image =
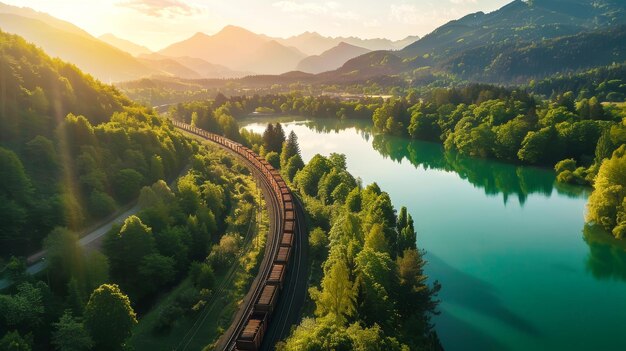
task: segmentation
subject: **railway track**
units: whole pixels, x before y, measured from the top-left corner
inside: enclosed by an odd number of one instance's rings
[[[233,152],[246,162],[261,184],[266,200],[271,220],[264,257],[258,272],[231,325],[218,342],[217,350],[255,350],[269,349],[289,331],[289,326],[296,322],[299,315],[299,308],[304,300],[306,285],[306,264],[302,264],[303,257],[302,253],[307,251],[306,228],[303,219],[303,212],[299,202],[294,201],[294,197],[279,173],[270,164],[247,147],[221,136],[210,133],[182,122],[171,120],[175,127],[215,143]],[[292,271],[284,288],[288,271]],[[264,337],[269,330],[268,337]]]

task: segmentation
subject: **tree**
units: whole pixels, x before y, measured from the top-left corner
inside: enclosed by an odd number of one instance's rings
[[[322,281],[322,290],[318,292],[315,288],[311,290],[312,297],[316,302],[316,315],[321,316],[329,315],[333,320],[339,324],[343,324],[347,319],[355,313],[355,306],[356,292],[355,287],[350,278],[350,272],[345,260],[339,259],[329,268]]]
[[[139,217],[133,215],[126,219],[121,229],[115,230],[106,237],[104,244],[105,252],[110,261],[112,273],[124,287],[130,287],[135,285],[134,282],[138,274],[138,270],[144,258],[145,257],[156,252],[155,243],[151,228],[145,225]]]
[[[292,156],[287,163],[286,168],[285,166],[282,170],[283,173],[289,181],[293,181],[295,176],[296,176],[297,172],[303,169],[305,165],[300,155],[296,154],[296,155]]]
[[[115,188],[115,193],[118,199],[123,202],[127,202],[138,197],[141,187],[144,181],[144,177],[140,173],[133,169],[121,169],[116,175],[113,181]]]
[[[300,154],[300,150],[297,136],[293,130],[289,134],[287,141],[283,143],[282,150],[280,156],[280,164],[281,168],[285,167],[291,158],[295,156]]]
[[[41,289],[27,282],[18,285],[16,294],[12,296],[8,295],[0,295],[0,314],[3,318],[6,325],[14,327],[21,326],[31,328],[38,326],[42,323],[42,318],[44,313],[43,296]]]
[[[277,122],[274,126],[270,123],[267,127],[263,134],[264,147],[268,152],[273,151],[278,153],[281,152],[282,146],[285,141],[285,135],[281,125]]]
[[[318,194],[318,185],[322,176],[331,170],[332,165],[328,159],[318,154],[313,157],[309,162],[297,175],[294,179],[294,183],[308,195],[315,196]]]
[[[138,275],[139,284],[144,292],[153,292],[159,287],[170,282],[174,279],[176,271],[175,271],[174,266],[175,262],[173,258],[168,257],[157,254],[150,254],[143,258],[138,270],[139,276]]]
[[[265,155],[265,157],[266,161],[275,169],[280,169],[281,166],[280,161],[280,157],[278,153],[273,151],[269,152]]]
[[[407,249],[397,259],[398,274],[400,281],[400,295],[399,300],[403,302],[404,306],[399,311],[401,316],[405,321],[404,325],[405,331],[413,340],[420,340],[427,336],[432,328],[430,321],[430,315],[437,314],[436,308],[439,302],[435,298],[441,287],[436,280],[432,288],[426,285],[427,277],[423,271],[426,262],[423,257],[423,253],[414,249]]]
[[[360,189],[356,186],[347,196],[345,203],[348,210],[352,212],[360,212],[361,210],[361,202],[362,202]]]
[[[93,340],[81,322],[77,318],[73,317],[70,311],[67,311],[60,317],[59,321],[53,324],[54,330],[51,343],[54,345],[56,350],[61,351],[79,351],[90,350],[93,346]]]
[[[56,228],[44,239],[44,247],[47,253],[47,258],[49,273],[53,277],[52,281],[59,284],[63,287],[68,283],[71,277],[76,277],[80,274],[78,270],[83,267],[82,261],[84,253],[78,242],[78,235],[65,228]]]
[[[84,317],[84,321],[85,327],[93,338],[95,350],[122,350],[125,341],[130,337],[133,326],[137,323],[136,315],[127,296],[122,293],[117,285],[103,284],[92,293],[88,302],[85,308]]]
[[[587,220],[600,225],[608,231],[612,231],[617,227],[626,223],[626,209],[624,205],[624,199],[626,195],[626,145],[622,145],[619,149],[615,151],[610,159],[606,159],[602,164],[598,172],[595,183],[595,187],[589,199],[588,206]],[[623,233],[622,228],[620,228],[614,232],[614,235],[619,236]]]
[[[31,334],[29,334],[24,337],[21,336],[18,331],[12,331],[6,333],[2,339],[0,339],[0,350],[9,351],[31,351],[32,349],[33,339]]]

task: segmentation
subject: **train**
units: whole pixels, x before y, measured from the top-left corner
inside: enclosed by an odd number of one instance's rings
[[[266,252],[274,254],[267,270],[259,269],[259,274],[263,275],[257,290],[252,296],[252,301],[235,331],[234,345],[228,345],[226,349],[246,351],[255,351],[259,350],[276,306],[280,297],[296,238],[296,213],[294,205],[294,197],[279,171],[275,169],[264,159],[245,146],[220,135],[214,134],[176,120],[172,120],[173,125],[178,128],[207,139],[235,152],[246,160],[267,179],[272,191],[272,195],[276,198],[279,205],[280,217],[280,222],[274,235],[276,235],[273,241],[275,247],[271,250],[266,248]]]

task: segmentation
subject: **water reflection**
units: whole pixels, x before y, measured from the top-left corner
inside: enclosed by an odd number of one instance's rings
[[[590,251],[586,261],[586,268],[596,279],[603,280],[619,280],[626,281],[626,243],[615,239],[608,233],[598,226],[590,225],[585,225],[583,232],[585,241],[589,246]]]
[[[371,122],[366,120],[342,119],[306,119],[290,116],[270,119],[272,122],[293,123],[305,126],[309,129],[319,134],[339,133],[347,129],[354,129],[367,143],[371,140],[373,149],[380,153],[384,157],[399,163],[406,159],[417,168],[441,170],[456,173],[462,178],[476,187],[484,189],[486,195],[495,196],[502,194],[505,205],[511,197],[516,197],[522,206],[530,194],[537,194],[549,197],[554,190],[560,194],[575,198],[588,196],[589,189],[583,187],[560,184],[555,181],[555,174],[551,170],[505,163],[492,160],[474,158],[463,156],[451,151],[445,151],[441,144],[414,140],[403,137],[392,136],[375,133]],[[261,119],[247,120],[247,122],[266,123]]]
[[[549,197],[554,190],[562,194],[574,197],[580,197],[585,195],[586,189],[579,187],[556,186],[554,173],[550,171],[526,166],[518,166],[486,159],[470,158],[451,151],[445,151],[440,144],[406,139],[406,138],[378,134],[373,137],[372,147],[386,157],[398,162],[406,159],[417,168],[442,170],[456,173],[463,179],[475,186],[483,189],[487,195],[495,196],[502,193],[504,204],[514,195],[523,206],[530,194],[538,194]]]

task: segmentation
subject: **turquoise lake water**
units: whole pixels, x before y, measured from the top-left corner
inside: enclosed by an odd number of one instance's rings
[[[626,254],[624,250],[606,243],[606,234],[585,226],[584,217],[589,189],[556,184],[554,171],[463,157],[445,151],[437,144],[381,135],[371,132],[371,124],[357,121],[315,120],[304,121],[298,117],[262,118],[242,121],[245,128],[262,133],[268,121],[281,121],[286,132],[296,131],[305,163],[317,153],[325,155],[335,152],[347,155],[348,170],[366,184],[377,182],[383,190],[389,193],[396,208],[406,206],[414,219],[418,236],[418,246],[426,251],[428,276],[442,283],[440,315],[435,317],[436,329],[446,350],[626,350]]]

